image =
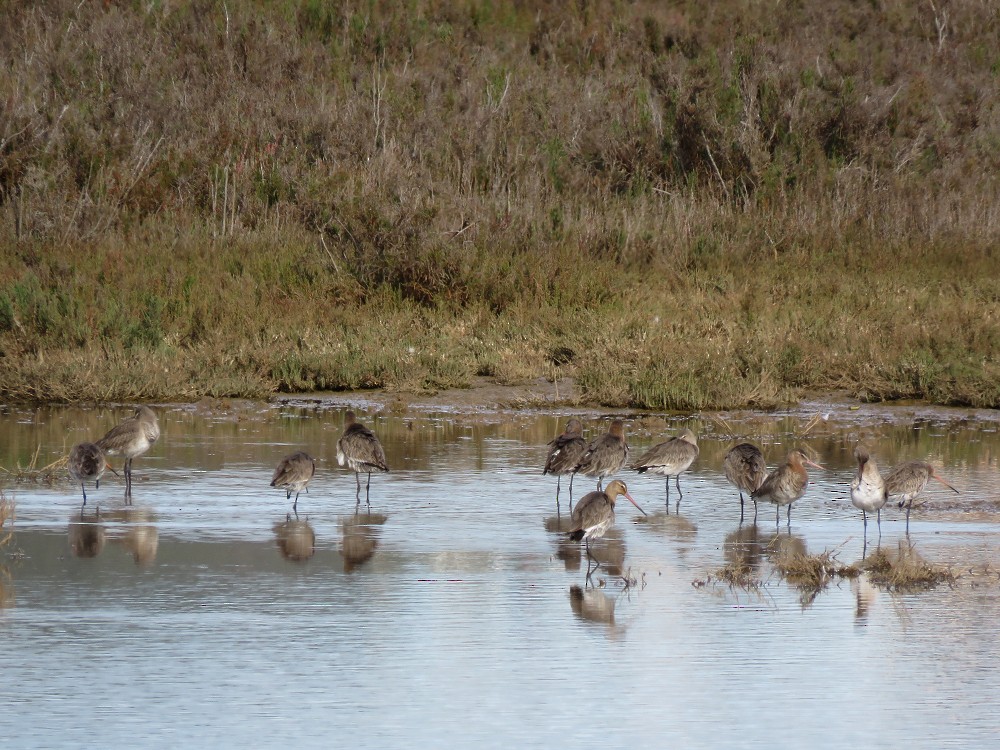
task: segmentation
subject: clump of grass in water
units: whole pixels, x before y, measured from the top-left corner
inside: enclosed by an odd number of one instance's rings
[[[889,590],[900,591],[914,591],[930,589],[942,583],[953,583],[958,577],[948,568],[930,563],[917,552],[913,544],[900,539],[897,553],[893,555],[880,548],[867,557],[862,564],[873,584],[883,586]]]
[[[754,567],[744,561],[729,562],[724,566],[713,571],[704,579],[695,581],[694,585],[699,588],[717,582],[725,584],[731,589],[738,588],[748,592],[757,592],[763,584]]]
[[[821,591],[825,589],[834,578],[856,578],[862,571],[858,566],[841,564],[837,559],[835,550],[826,550],[817,554],[810,554],[800,550],[778,550],[771,561],[774,568],[783,579],[800,591],[800,600],[804,607],[809,605]]]
[[[64,456],[42,467],[37,466],[41,446],[39,444],[27,466],[18,465],[12,469],[0,466],[0,471],[6,474],[16,482],[42,482],[48,484],[52,484],[67,464],[68,456]]]

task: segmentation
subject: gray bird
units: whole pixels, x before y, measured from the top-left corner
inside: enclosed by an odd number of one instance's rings
[[[357,490],[356,494],[357,506],[360,506],[360,472],[366,472],[368,476],[366,487],[366,503],[370,508],[370,481],[372,471],[389,472],[383,448],[377,436],[369,429],[357,421],[354,411],[348,411],[345,416],[345,430],[337,445],[337,459],[340,466],[346,465],[356,474]]]

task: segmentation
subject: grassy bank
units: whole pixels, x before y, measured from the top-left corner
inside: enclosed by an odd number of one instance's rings
[[[461,386],[480,374],[508,383],[543,376],[575,376],[589,401],[662,409],[767,406],[793,399],[805,389],[843,389],[867,399],[923,398],[942,403],[1000,407],[1000,213],[995,206],[1000,172],[1000,19],[971,1],[916,7],[835,2],[813,7],[735,3],[444,3],[234,2],[226,3],[5,3],[0,125],[0,397],[4,400],[139,400],[371,387],[409,390]]]

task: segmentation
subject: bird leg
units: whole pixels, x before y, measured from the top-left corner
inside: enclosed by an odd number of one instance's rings
[[[881,508],[877,509],[877,522],[879,538],[881,537],[880,516],[880,512]]]
[[[366,488],[366,504],[370,512],[370,483],[371,473],[369,470],[368,474]]]
[[[131,467],[132,463],[132,458],[127,458],[124,468],[124,472],[126,476],[125,503],[127,505],[131,505],[132,493],[132,471]]]
[[[789,530],[790,528],[790,517],[791,503],[789,503],[787,507],[786,516],[787,514],[787,523]]]
[[[297,505],[297,500],[300,493],[298,491],[295,496],[295,500],[293,502],[293,511],[297,520],[298,520]]]
[[[572,491],[573,481],[575,477],[575,471],[571,473],[569,489],[569,510],[572,514]]]
[[[356,513],[360,506],[360,475],[356,470]]]
[[[740,498],[740,505],[741,511],[740,524],[744,523],[744,498],[741,491],[739,494]]]

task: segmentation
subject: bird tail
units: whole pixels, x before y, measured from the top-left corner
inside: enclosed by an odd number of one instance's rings
[[[631,468],[640,474],[645,473],[648,469],[649,467],[637,465],[633,465]]]
[[[569,539],[573,541],[581,541],[584,537],[585,533],[585,529],[576,529],[578,530],[570,531],[568,534]]]

